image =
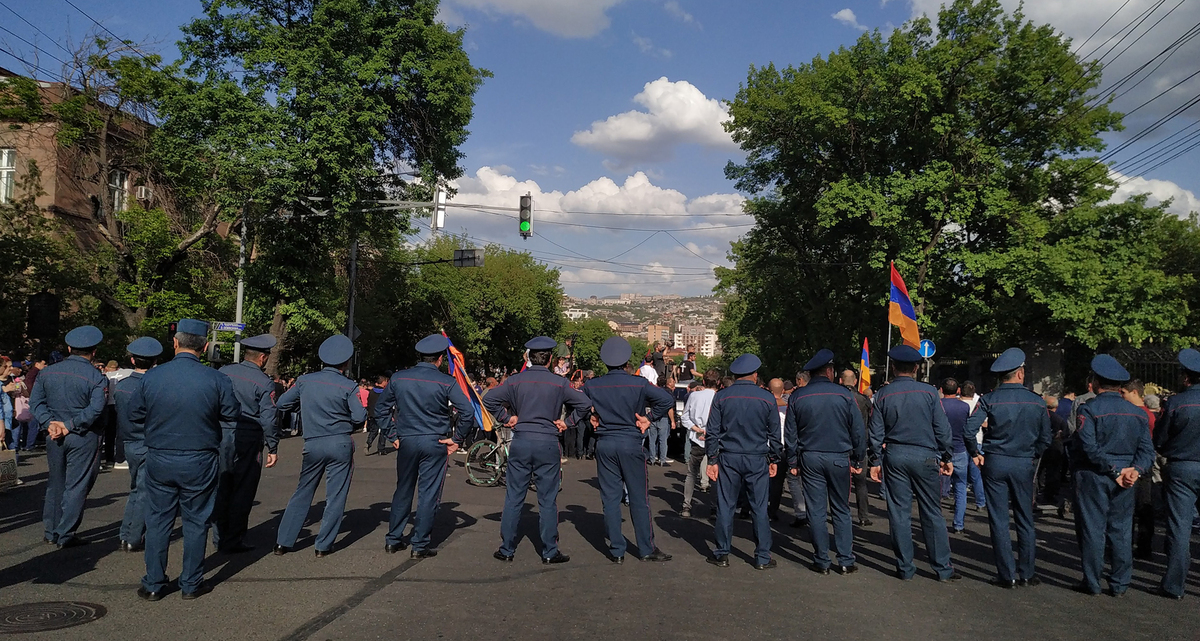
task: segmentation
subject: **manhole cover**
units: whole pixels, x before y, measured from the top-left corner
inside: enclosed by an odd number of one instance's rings
[[[23,604],[0,608],[0,634],[15,634],[39,632],[62,629],[88,623],[103,617],[107,612],[105,607],[97,604],[78,602],[44,602]]]

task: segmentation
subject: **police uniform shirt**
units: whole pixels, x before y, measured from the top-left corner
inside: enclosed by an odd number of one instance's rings
[[[229,377],[236,397],[242,411],[236,423],[236,429],[259,433],[263,435],[269,453],[277,454],[279,436],[276,421],[276,410],[274,396],[274,381],[257,365],[248,361],[223,366],[219,372]]]
[[[856,463],[862,460],[865,454],[864,424],[861,411],[851,390],[822,376],[817,376],[807,385],[792,392],[787,405],[785,432],[789,468],[797,468],[800,452],[808,451],[832,453],[849,453],[852,461]]]
[[[907,376],[899,376],[883,387],[875,394],[874,407],[869,426],[869,437],[871,457],[874,462],[882,455],[884,443],[921,447],[938,453],[943,463],[952,459],[952,444],[950,426],[935,388]]]
[[[648,406],[651,410],[647,418],[652,422],[664,418],[676,402],[669,392],[652,384],[643,377],[631,375],[623,369],[612,369],[604,376],[591,379],[584,384],[583,391],[591,401],[601,424],[595,430],[597,436],[610,435],[623,435],[641,438],[643,433],[636,425],[635,414],[642,414]]]
[[[135,441],[143,441],[145,437],[145,428],[144,421],[135,421],[130,418],[130,414],[132,397],[136,388],[140,387],[143,373],[135,371],[128,376],[116,382],[114,394],[115,409],[118,423],[119,437],[122,441],[128,442]]]
[[[705,448],[710,462],[716,462],[720,452],[769,456],[772,461],[781,461],[783,447],[780,432],[779,414],[774,396],[750,380],[737,380],[729,387],[715,393],[706,426]]]
[[[1081,407],[1078,413],[1078,428],[1072,440],[1074,451],[1072,459],[1076,469],[1084,469],[1115,478],[1123,468],[1133,467],[1141,474],[1145,474],[1153,463],[1154,455],[1147,415],[1142,409],[1125,400],[1116,391],[1107,391],[1099,394]]]
[[[81,435],[97,427],[96,423],[104,410],[109,380],[93,367],[88,360],[80,356],[73,355],[58,363],[45,367],[36,377],[30,397],[31,412],[43,429],[53,421],[63,422],[69,432]]]
[[[1200,462],[1200,385],[1194,385],[1168,399],[1166,408],[1162,411],[1154,433],[1154,439],[1158,445],[1159,452],[1168,462],[1181,461]]]
[[[366,420],[366,409],[358,396],[358,386],[335,367],[326,367],[319,371],[303,375],[297,379],[294,386],[278,399],[277,408],[284,411],[294,411],[299,408],[305,439],[337,435],[349,435]]]
[[[524,371],[509,377],[504,384],[490,391],[483,399],[484,406],[502,423],[507,421],[511,413],[518,416],[518,422],[514,428],[514,433],[543,438],[558,438],[559,432],[553,421],[560,419],[563,406],[567,406],[572,413],[580,414],[593,405],[590,399],[580,391],[571,388],[567,379],[552,373],[544,366],[532,365]]]
[[[146,447],[152,450],[200,451],[219,451],[223,426],[232,426],[240,415],[240,407],[228,377],[202,364],[197,356],[184,352],[178,354],[170,361],[148,371],[142,376],[141,383],[131,394],[129,420],[144,422]]]
[[[967,420],[965,435],[965,444],[971,456],[978,455],[976,434],[986,419],[989,427],[984,431],[982,451],[985,455],[991,454],[1023,458],[1037,458],[1050,446],[1052,438],[1050,416],[1045,401],[1038,395],[1017,383],[1003,383],[993,391],[982,396],[975,410]]]
[[[449,435],[457,443],[461,444],[475,426],[474,407],[453,377],[441,372],[434,364],[421,362],[412,368],[395,373],[378,397],[372,409],[376,425],[389,442],[399,438],[419,436],[436,436],[442,439],[448,435],[452,415],[451,406],[458,411],[457,429]]]

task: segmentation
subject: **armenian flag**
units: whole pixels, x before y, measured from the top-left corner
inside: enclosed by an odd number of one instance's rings
[[[870,396],[871,380],[868,340],[864,338],[860,360],[858,392],[866,396]]]
[[[482,402],[467,373],[463,354],[456,348],[443,329],[442,333],[448,342],[448,360],[450,373],[456,380],[460,388],[468,398],[473,406],[476,423],[485,431],[492,431],[495,421],[488,411],[482,406]]]
[[[899,328],[903,343],[915,349],[919,347],[920,341],[919,331],[916,318],[916,314],[904,282],[893,263],[891,265],[891,287],[889,307],[889,322]]]

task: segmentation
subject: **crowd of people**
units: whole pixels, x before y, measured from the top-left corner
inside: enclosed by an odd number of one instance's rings
[[[200,363],[208,324],[183,318],[173,341],[174,358],[158,364],[165,348],[147,336],[128,345],[129,368],[95,367],[92,360],[103,335],[93,326],[78,327],[66,336],[70,356],[55,363],[4,364],[4,398],[27,400],[7,412],[26,419],[11,437],[17,448],[31,444],[25,425],[45,432],[49,470],[44,513],[45,541],[61,548],[84,544],[76,533],[106,442],[123,445],[131,482],[120,548],[145,552],[146,570],[138,596],[151,601],[163,598],[169,533],[178,514],[183,520],[183,568],[178,583],[185,599],[205,594],[202,569],[210,527],[218,552],[236,554],[252,549],[243,540],[262,469],[276,465],[280,433],[293,428],[305,439],[300,479],[279,526],[274,554],[291,553],[322,477],[327,493],[315,554],[333,554],[352,474],[355,431],[367,430],[366,450],[397,453],[397,479],[384,551],[408,550],[415,559],[437,556],[430,536],[450,457],[477,436],[482,410],[511,431],[498,561],[511,562],[516,554],[518,517],[530,488],[539,495],[541,558],[546,565],[570,562],[558,546],[557,500],[563,465],[572,458],[595,460],[611,562],[624,563],[628,544],[621,528],[625,504],[636,535],[636,558],[652,563],[672,560],[656,546],[649,506],[649,465],[670,466],[672,432],[686,469],[680,517],[703,513],[715,524],[711,565],[728,567],[734,515],[753,519],[756,570],[773,569],[771,526],[788,491],[796,527],[806,529],[814,573],[856,573],[852,528],[871,525],[870,488],[876,484],[886,507],[898,578],[913,578],[912,506],[916,502],[926,549],[938,581],[956,581],[949,535],[963,532],[969,493],[977,510],[986,510],[997,572],[993,584],[1005,588],[1037,586],[1035,504],[1073,514],[1084,578],[1077,590],[1123,596],[1131,578],[1135,513],[1138,556],[1150,554],[1158,515],[1165,514],[1167,570],[1158,590],[1166,597],[1183,598],[1200,472],[1200,351],[1180,351],[1183,391],[1169,398],[1150,393],[1108,354],[1095,356],[1086,395],[1042,398],[1025,387],[1024,352],[1008,349],[990,367],[1001,383],[983,395],[971,381],[942,380],[937,388],[916,379],[920,354],[908,345],[889,350],[891,380],[874,390],[860,386],[856,370],[838,368],[833,353],[822,349],[790,380],[760,379],[757,355],[741,354],[725,371],[696,371],[693,350],[677,367],[664,358],[662,344],[636,361],[627,340],[611,337],[600,350],[607,374],[573,370],[556,355],[557,342],[544,336],[531,339],[522,371],[482,380],[473,394],[442,369],[449,341],[437,333],[416,344],[417,366],[358,383],[345,376],[355,348],[346,336],[331,336],[318,350],[325,368],[285,382],[262,372],[276,341],[270,334],[243,339],[244,361],[215,370]],[[943,499],[953,506],[949,525],[941,512]],[[105,438],[109,421],[117,438]]]

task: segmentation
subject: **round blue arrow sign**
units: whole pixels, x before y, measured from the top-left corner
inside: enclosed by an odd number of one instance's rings
[[[931,358],[936,352],[936,345],[930,340],[924,339],[921,340],[918,352],[924,358]]]

